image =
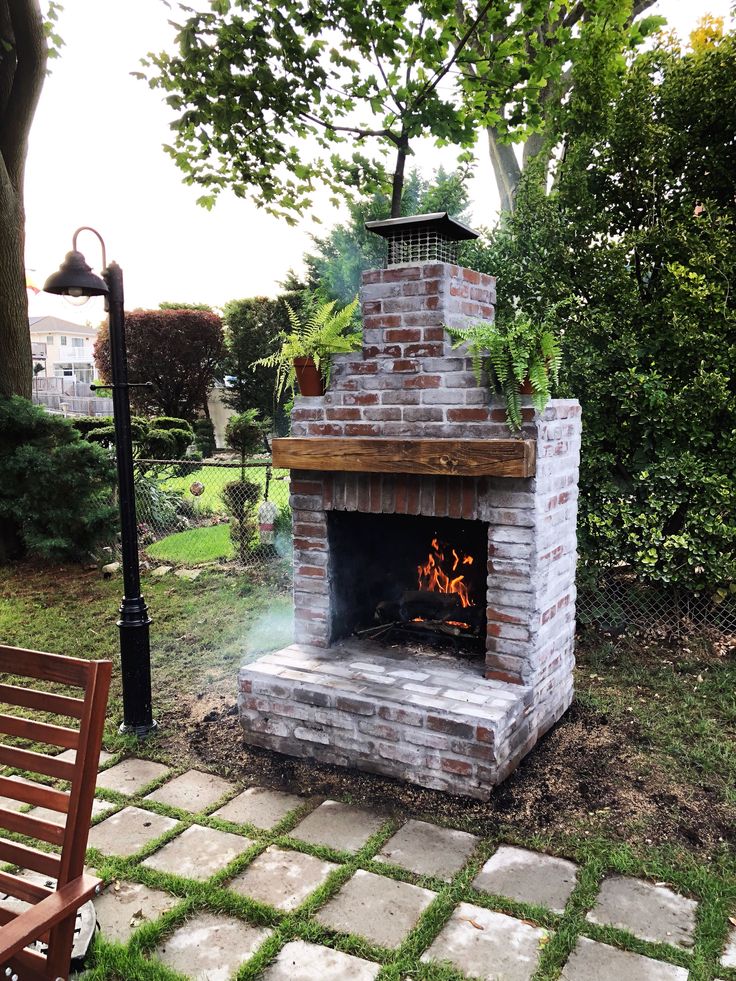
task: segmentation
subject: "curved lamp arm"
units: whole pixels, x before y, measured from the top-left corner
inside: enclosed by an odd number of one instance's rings
[[[88,231],[93,233],[99,241],[102,251],[102,268],[103,272],[107,269],[106,248],[104,240],[99,232],[91,226],[81,226],[73,233],[73,250],[77,251],[77,239],[79,234],[83,231]]]

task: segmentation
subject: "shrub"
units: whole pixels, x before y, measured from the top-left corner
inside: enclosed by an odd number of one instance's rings
[[[263,447],[264,427],[257,419],[258,413],[256,409],[250,409],[242,413],[233,415],[227,423],[225,436],[228,447],[240,453],[241,471],[241,481],[245,483],[245,460]]]
[[[163,416],[156,416],[148,420],[150,426],[155,429],[174,430],[180,430],[188,432],[191,440],[194,431],[190,423],[186,420],[182,418]]]
[[[73,426],[80,434],[85,439],[89,433],[94,430],[114,425],[112,416],[81,416],[69,419]]]
[[[0,486],[0,559],[7,560],[30,552],[52,560],[73,560],[82,558],[98,545],[112,541],[115,533],[116,511],[113,502],[114,470],[108,452],[82,439],[77,429],[67,420],[47,413],[22,397],[0,398],[0,458],[3,462]]]
[[[216,450],[215,433],[214,425],[210,419],[206,418],[200,418],[194,424],[194,440],[197,447],[203,457],[211,457]]]

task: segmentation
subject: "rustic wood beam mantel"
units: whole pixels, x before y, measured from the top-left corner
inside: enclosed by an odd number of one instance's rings
[[[272,440],[273,466],[286,469],[349,472],[382,473],[437,474],[468,476],[533,477],[536,471],[536,445],[533,439],[468,439],[321,437],[289,437]]]

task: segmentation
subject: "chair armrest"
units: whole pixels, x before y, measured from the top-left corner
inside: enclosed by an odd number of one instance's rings
[[[19,951],[63,920],[87,901],[96,891],[101,879],[84,874],[65,885],[46,898],[22,912],[13,920],[0,928],[0,963],[4,963]]]

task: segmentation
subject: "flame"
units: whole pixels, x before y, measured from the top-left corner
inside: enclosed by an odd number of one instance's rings
[[[471,555],[460,556],[455,548],[450,548],[452,558],[446,560],[444,552],[441,548],[438,539],[434,538],[431,543],[431,550],[425,563],[418,566],[418,586],[420,590],[435,591],[447,594],[455,594],[459,596],[463,608],[474,605],[470,599],[468,586],[464,580],[464,575],[451,575],[456,572],[459,565],[472,565],[473,559]],[[445,572],[443,567],[451,566],[449,573]]]

